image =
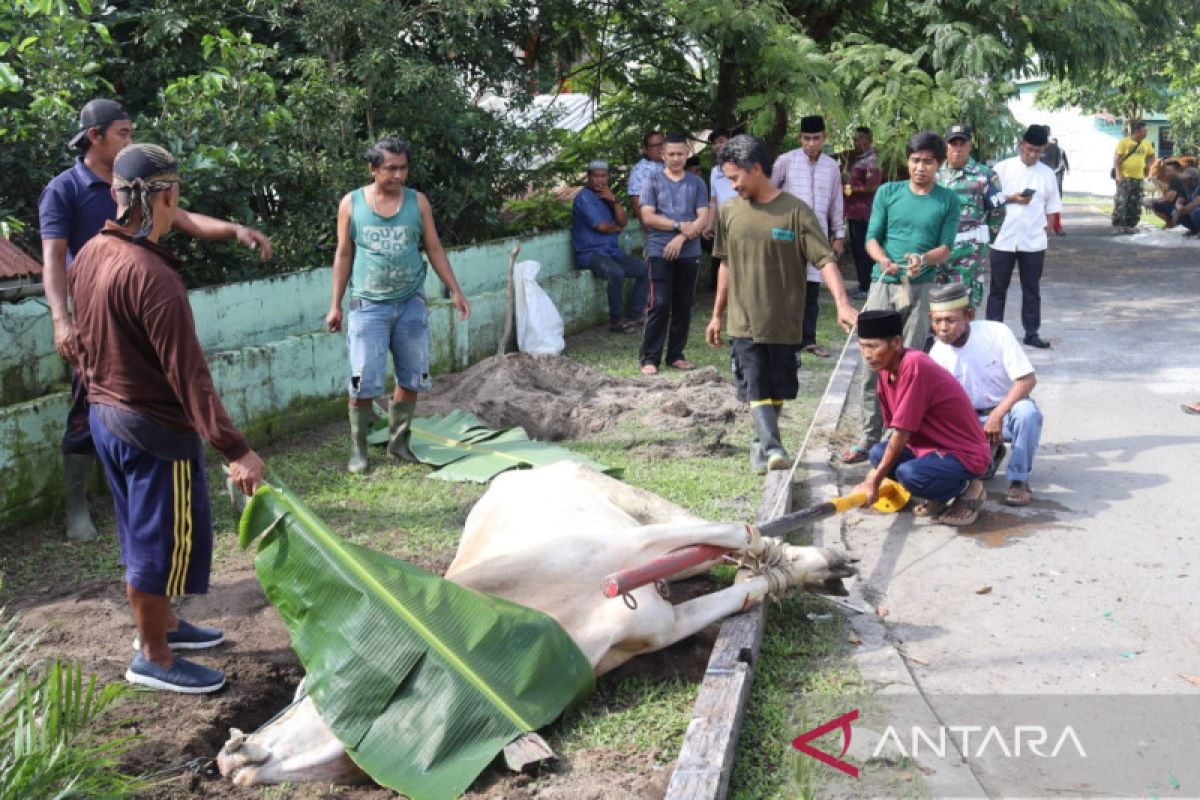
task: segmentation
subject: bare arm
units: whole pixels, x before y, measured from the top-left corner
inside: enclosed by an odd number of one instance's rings
[[[271,243],[268,237],[258,230],[239,224],[216,219],[205,215],[178,209],[173,228],[195,238],[203,240],[223,240],[234,239],[243,246],[259,251],[260,259],[264,261],[270,259],[272,255]]]
[[[838,322],[848,333],[857,322],[858,312],[852,306],[846,293],[843,279],[837,261],[831,261],[819,267],[826,286],[834,298],[837,309]]]
[[[470,306],[460,288],[437,233],[432,214],[431,206],[423,193],[418,192],[417,197],[423,225],[423,245],[435,272],[450,292],[452,301],[459,312],[459,320],[467,320],[470,315]]]
[[[866,251],[871,258],[880,265],[881,270],[883,274],[891,275],[895,274],[900,269],[900,265],[893,261],[888,257],[881,244],[876,239],[869,239],[865,246]]]
[[[76,357],[75,330],[69,311],[66,260],[68,242],[64,239],[43,239],[42,250],[44,274],[44,290],[50,309],[53,327],[55,348],[62,358],[73,365]]]
[[[674,230],[676,222],[670,218],[657,212],[654,206],[645,205],[640,207],[640,220],[644,226],[651,230],[664,231],[670,232]]]
[[[331,304],[325,320],[327,332],[341,331],[343,319],[342,304],[351,273],[355,247],[350,235],[351,198],[348,193],[339,204],[337,219],[337,245],[333,263]]]
[[[720,333],[722,325],[722,318],[727,305],[729,277],[728,261],[722,260],[718,268],[716,295],[712,317],[706,329],[706,342],[713,347],[718,347],[721,343]]]

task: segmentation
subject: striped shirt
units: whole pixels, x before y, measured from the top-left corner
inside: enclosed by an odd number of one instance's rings
[[[841,173],[836,161],[826,154],[820,154],[816,162],[812,162],[802,149],[796,149],[779,156],[773,165],[771,179],[772,185],[800,199],[812,209],[828,239],[845,238]],[[808,280],[821,282],[820,272],[810,263],[808,269]]]

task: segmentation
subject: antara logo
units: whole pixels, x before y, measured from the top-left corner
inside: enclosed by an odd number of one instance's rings
[[[888,725],[870,757],[878,758],[889,744],[904,757],[919,758],[922,754],[946,758],[948,741],[956,743],[956,750],[966,757],[978,758],[988,754],[1014,758],[1030,755],[1041,758],[1055,758],[1066,748],[1073,750],[1078,757],[1086,758],[1087,754],[1075,730],[1069,724],[1055,737],[1042,725],[1015,725],[1008,736],[999,726],[954,725],[938,727],[933,735],[919,726],[911,726],[907,740],[898,733],[895,727]],[[860,776],[858,768],[842,760],[850,745],[852,737],[852,723],[858,719],[860,710],[856,709],[796,737],[792,743],[793,748],[856,779]],[[816,748],[810,742],[838,729],[843,733],[843,747],[837,757]]]

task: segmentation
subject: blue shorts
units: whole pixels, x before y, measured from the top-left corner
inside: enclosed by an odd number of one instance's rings
[[[355,298],[350,301],[347,330],[351,374],[348,389],[352,399],[370,399],[385,394],[387,356],[391,353],[397,385],[407,390],[425,391],[432,387],[428,367],[429,341],[426,304],[423,296],[419,294],[406,301],[395,303],[378,303]]]
[[[160,596],[175,596],[207,593],[212,557],[211,511],[203,457],[174,460],[162,459],[119,438],[106,426],[94,406],[89,409],[92,437],[112,494],[116,513],[121,559],[126,568],[125,582],[139,591]]]

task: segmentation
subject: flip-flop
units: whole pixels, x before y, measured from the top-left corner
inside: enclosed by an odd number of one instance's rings
[[[820,358],[828,358],[832,355],[829,351],[816,344],[810,344],[812,345],[807,345],[802,348],[803,352],[809,353]]]
[[[853,445],[842,453],[840,457],[843,464],[854,464],[861,463],[868,460],[869,456],[868,449],[861,445]]]
[[[977,519],[986,499],[986,492],[981,481],[977,480],[972,480],[962,495],[955,499],[949,508],[934,520],[938,523],[956,527],[964,527],[973,524]],[[974,490],[978,490],[978,495],[974,497],[967,497]]]
[[[1029,505],[1032,501],[1032,493],[1027,484],[1020,482],[1014,482],[1007,491],[1003,501],[1007,506],[1024,506]]]
[[[1181,408],[1185,414],[1194,415],[1200,415],[1200,402],[1187,404],[1182,404]]]
[[[946,509],[947,501],[935,500],[930,499],[924,501],[913,508],[913,516],[921,518],[934,518],[940,515]]]
[[[689,371],[694,369],[695,365],[685,359],[678,359],[668,364],[671,368],[682,371]]]
[[[655,365],[651,364],[643,364],[640,369],[641,374],[650,376],[658,374],[658,369]]]

